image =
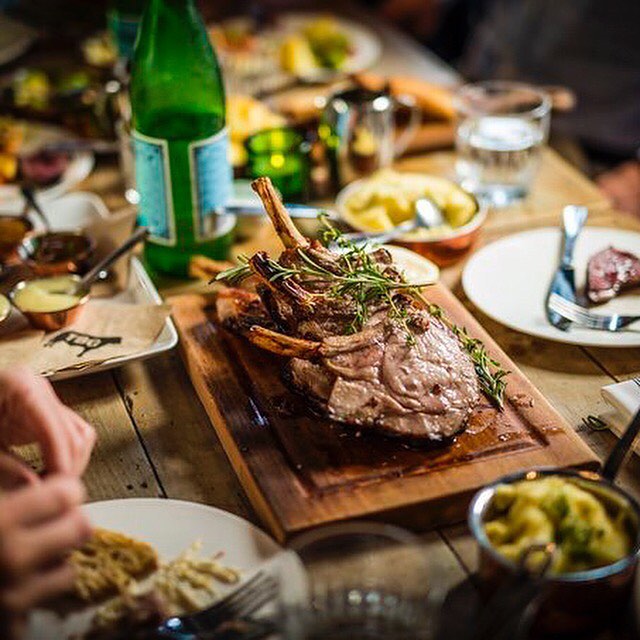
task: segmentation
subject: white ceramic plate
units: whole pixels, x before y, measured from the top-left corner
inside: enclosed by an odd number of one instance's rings
[[[110,214],[103,201],[97,195],[83,192],[72,192],[46,204],[44,210],[53,230],[64,230],[84,228],[95,222],[97,218],[105,218]],[[145,350],[136,354],[111,359],[97,365],[77,370],[72,369],[51,376],[52,381],[77,377],[114,368],[129,362],[145,359],[167,351],[175,347],[178,341],[177,331],[171,318],[167,318],[165,325],[153,344]],[[163,301],[141,262],[134,256],[131,261],[129,281],[126,289],[113,298],[121,302],[144,304],[162,304]],[[36,217],[32,217],[37,230],[42,226]],[[0,331],[0,337],[8,334]]]
[[[72,189],[90,174],[94,165],[94,158],[91,152],[77,152],[72,155],[69,163],[61,178],[51,185],[37,190],[38,200],[42,202],[56,198]],[[25,140],[23,146],[23,152],[28,154],[46,144],[64,140],[73,135],[60,128],[28,122],[26,126]],[[18,186],[14,184],[2,184],[0,188],[0,212],[13,212],[20,211],[23,206],[23,199]]]
[[[440,270],[436,264],[424,257],[409,249],[403,247],[392,245],[383,245],[390,252],[395,262],[403,272],[408,282],[417,284],[426,283],[434,283],[439,280]]]
[[[4,65],[16,59],[28,50],[34,43],[37,39],[38,35],[36,30],[22,23],[12,19],[5,15],[0,15],[0,65]]]
[[[89,504],[84,507],[85,512],[95,526],[116,530],[152,544],[157,550],[163,560],[172,560],[196,540],[202,541],[202,555],[224,552],[224,563],[241,571],[244,576],[250,576],[253,570],[279,552],[280,548],[270,537],[247,521],[222,510],[200,504],[173,500],[145,498],[114,500]],[[28,640],[65,640],[70,634],[85,632],[91,616],[91,611],[61,619],[54,612],[40,610],[33,615],[30,621]],[[219,585],[220,596],[235,587]]]
[[[544,306],[549,285],[557,266],[561,236],[558,228],[543,228],[509,236],[492,243],[478,251],[468,262],[463,273],[462,282],[466,295],[485,314],[508,327],[527,334],[555,341],[586,346],[617,347],[621,348],[640,346],[640,325],[615,333],[585,329],[572,326],[566,333],[547,323]],[[607,228],[592,227],[584,230],[578,241],[575,254],[576,284],[578,292],[585,286],[587,259],[601,250],[611,246],[640,256],[640,233]],[[593,308],[594,312],[606,314],[614,312],[640,315],[640,289],[629,292],[605,304]]]
[[[101,371],[112,369],[130,362],[144,360],[170,350],[175,347],[178,341],[178,335],[174,324],[171,318],[167,318],[163,328],[153,344],[143,351],[126,356],[113,358],[92,366],[81,369],[70,369],[52,375],[50,379],[54,381],[78,377]],[[164,304],[156,288],[141,262],[137,257],[131,257],[129,280],[127,288],[112,298],[117,302],[144,304]]]
[[[372,31],[354,21],[345,18],[331,15],[331,18],[336,21],[340,30],[345,33],[350,42],[351,50],[341,69],[335,71],[328,69],[319,69],[305,79],[318,81],[333,77],[337,74],[348,74],[361,72],[372,66],[381,55],[382,47],[379,37]],[[291,13],[279,17],[277,22],[284,32],[299,32],[311,21],[321,18],[324,14],[304,13]]]

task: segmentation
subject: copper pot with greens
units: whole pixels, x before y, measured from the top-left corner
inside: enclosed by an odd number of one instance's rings
[[[629,604],[640,550],[640,507],[634,498],[614,483],[613,479],[640,425],[640,411],[605,463],[602,473],[553,469],[531,470],[504,477],[477,492],[469,508],[469,526],[480,548],[479,575],[483,591],[489,602],[486,613],[487,637],[495,637],[500,617],[509,617],[509,598],[513,604],[518,598],[514,594],[521,590],[520,611],[510,612],[520,617],[520,626],[531,625],[538,634],[565,634],[596,630],[621,617]]]

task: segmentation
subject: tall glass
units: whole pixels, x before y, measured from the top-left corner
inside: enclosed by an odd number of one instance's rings
[[[327,527],[304,535],[293,541],[286,562],[280,563],[280,608],[283,637],[288,640],[429,640],[434,637],[437,586],[429,572],[429,563],[426,549],[416,537],[403,529],[383,524],[355,522]]]
[[[502,207],[527,196],[538,168],[541,147],[548,139],[551,100],[548,95],[535,87],[520,83],[504,81],[489,81],[461,87],[456,97],[456,107],[458,114],[458,123],[456,141],[457,156],[456,169],[459,181],[464,188],[471,191],[494,206]]]

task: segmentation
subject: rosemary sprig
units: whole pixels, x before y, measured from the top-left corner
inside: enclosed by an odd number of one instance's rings
[[[362,329],[368,321],[372,305],[378,304],[389,308],[389,316],[403,328],[407,336],[407,342],[411,345],[415,344],[415,339],[411,330],[411,319],[406,309],[396,301],[395,297],[400,291],[411,296],[417,296],[421,287],[427,286],[433,283],[409,284],[401,277],[394,277],[384,271],[384,267],[374,260],[366,246],[357,246],[345,239],[340,232],[327,221],[326,217],[321,214],[320,219],[325,227],[322,236],[324,243],[335,242],[345,250],[334,264],[334,269],[330,270],[321,265],[303,248],[296,249],[301,262],[293,267],[286,267],[269,258],[270,282],[295,278],[299,281],[314,284],[326,285],[321,294],[332,298],[351,300],[354,304],[354,312],[352,321],[347,329],[348,333],[354,333]],[[252,273],[247,258],[243,257],[239,265],[217,275],[215,279],[235,286]]]
[[[504,405],[504,394],[506,387],[505,377],[510,373],[501,367],[500,363],[489,356],[482,341],[469,335],[466,328],[458,326],[449,319],[442,308],[432,303],[428,303],[428,310],[431,315],[440,319],[456,336],[472,361],[482,390],[494,404],[498,408],[502,410]]]
[[[377,263],[366,246],[357,246],[345,239],[339,231],[329,223],[326,217],[321,215],[319,220],[326,226],[321,236],[325,244],[335,242],[344,250],[331,271],[320,264],[302,248],[296,249],[301,262],[295,266],[285,267],[275,260],[269,259],[272,282],[294,278],[301,282],[326,286],[315,295],[348,300],[354,303],[353,319],[347,329],[349,333],[358,332],[367,324],[372,306],[379,305],[388,308],[389,317],[404,330],[409,347],[415,345],[416,341],[411,325],[411,315],[405,305],[400,304],[396,296],[400,293],[422,300],[420,289],[433,283],[410,284],[403,278],[385,272],[385,267]],[[427,302],[428,313],[439,319],[454,333],[473,362],[482,390],[499,409],[503,408],[507,372],[488,355],[482,342],[469,336],[465,328],[456,326],[439,306]],[[217,275],[215,279],[235,286],[252,273],[247,258],[242,256],[239,265]]]
[[[244,280],[249,277],[252,273],[250,265],[248,263],[250,259],[246,256],[238,256],[239,264],[217,274],[209,283],[216,282],[223,282],[231,286],[237,286]]]

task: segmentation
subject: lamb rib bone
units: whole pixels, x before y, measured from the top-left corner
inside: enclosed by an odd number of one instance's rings
[[[309,241],[298,231],[288,213],[271,181],[269,177],[260,177],[252,182],[252,188],[260,198],[277,234],[286,248],[290,248],[305,247],[309,246]]]
[[[321,341],[309,340],[290,336],[259,325],[254,325],[244,334],[256,346],[281,356],[305,359],[322,358],[328,358],[361,350],[371,346],[375,331],[367,330],[348,336],[328,337]]]

